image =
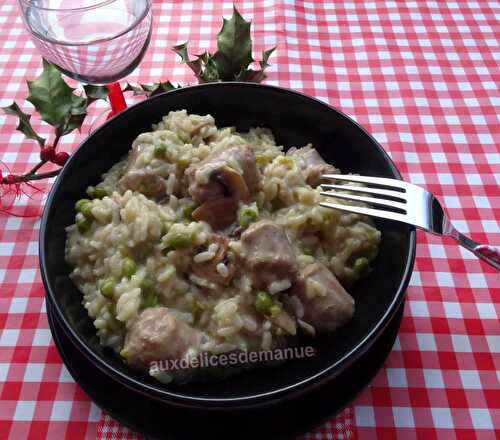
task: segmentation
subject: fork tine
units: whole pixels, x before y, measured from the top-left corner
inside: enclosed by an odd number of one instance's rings
[[[349,194],[345,194],[333,192],[321,192],[320,194],[324,196],[337,198],[345,200],[357,201],[384,207],[389,207],[396,208],[402,210],[406,213],[407,206],[403,203],[385,199],[381,199],[373,197],[366,197],[353,195]]]
[[[370,194],[385,196],[396,198],[400,200],[405,201],[405,194],[399,191],[395,191],[387,190],[379,188],[374,188],[362,186],[337,185],[331,184],[322,184],[321,187],[326,190],[334,189]]]
[[[394,179],[374,177],[367,176],[349,175],[325,174],[321,178],[347,181],[365,183],[369,184],[380,185],[399,188],[405,190],[407,184],[403,181],[398,180]]]
[[[328,208],[336,209],[344,211],[351,212],[359,214],[387,219],[398,221],[410,224],[410,222],[406,215],[401,214],[389,211],[380,210],[371,208],[367,208],[356,206],[340,204],[328,203],[320,202],[321,206]]]

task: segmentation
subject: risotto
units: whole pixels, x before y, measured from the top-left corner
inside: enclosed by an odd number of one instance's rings
[[[150,132],[137,136],[128,155],[106,172],[98,185],[87,189],[88,198],[77,201],[75,223],[67,228],[66,260],[72,267],[71,278],[83,295],[83,304],[95,325],[101,344],[112,348],[131,366],[148,372],[165,383],[175,379],[175,374],[151,370],[152,361],[171,359],[192,359],[205,353],[218,354],[239,351],[269,350],[289,344],[300,331],[313,337],[319,332],[330,332],[348,322],[354,313],[354,301],[345,288],[368,274],[380,241],[380,233],[367,217],[319,207],[321,174],[339,171],[326,163],[311,145],[283,150],[268,129],[254,128],[241,134],[231,127],[217,128],[213,116],[188,115],[185,110],[168,113]]]

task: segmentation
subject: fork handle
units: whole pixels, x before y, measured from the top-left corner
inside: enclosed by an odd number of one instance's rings
[[[479,258],[498,270],[500,270],[500,249],[496,247],[488,245],[482,245],[476,242],[468,237],[457,231],[456,235],[452,233],[452,237],[456,239],[458,243],[472,252]]]

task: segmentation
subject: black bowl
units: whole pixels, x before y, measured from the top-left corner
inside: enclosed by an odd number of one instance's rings
[[[370,276],[349,290],[356,301],[356,313],[350,324],[331,334],[324,334],[314,340],[303,340],[300,344],[313,345],[317,354],[312,358],[290,361],[279,366],[257,368],[220,381],[167,386],[129,368],[111,351],[99,345],[93,325],[81,303],[81,294],[68,277],[70,269],[64,261],[65,227],[74,222],[74,203],[84,195],[87,186],[96,184],[102,175],[128,151],[133,140],[139,134],[148,130],[171,110],[186,109],[189,113],[213,115],[218,126],[236,126],[240,132],[256,126],[270,127],[278,142],[288,147],[312,143],[326,160],[346,172],[401,179],[400,175],[394,164],[376,140],[349,117],[316,99],[282,88],[245,83],[215,83],[183,88],[143,101],[123,112],[92,133],[71,157],[57,179],[47,200],[40,231],[40,261],[44,285],[60,321],[69,337],[95,366],[124,385],[149,396],[175,405],[207,409],[251,407],[275,403],[311,390],[338,375],[369,349],[398,309],[410,278],[414,261],[416,236],[414,228],[391,221],[377,221],[377,226],[382,232],[380,251]]]

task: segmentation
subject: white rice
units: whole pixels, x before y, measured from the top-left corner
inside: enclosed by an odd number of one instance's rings
[[[283,280],[278,280],[273,282],[269,284],[268,289],[269,293],[273,295],[288,289],[292,286],[291,281],[288,279],[281,279]]]
[[[220,275],[225,278],[229,275],[229,271],[227,267],[223,262],[217,264],[216,269],[219,275]]]
[[[206,262],[212,260],[215,256],[220,246],[216,243],[211,243],[206,251],[197,254],[193,257],[193,261],[196,263],[201,263]]]

